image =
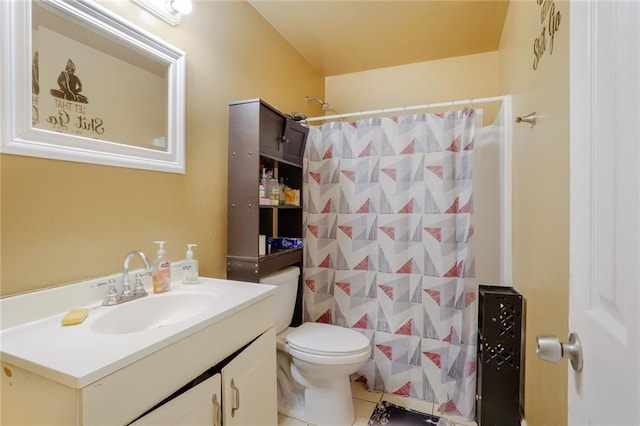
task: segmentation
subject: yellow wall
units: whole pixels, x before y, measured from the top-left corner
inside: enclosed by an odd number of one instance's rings
[[[485,53],[379,69],[327,77],[325,99],[330,105],[329,114],[344,113],[375,109],[406,106],[499,95],[498,64],[498,52]]]
[[[300,111],[308,115],[320,115],[320,106],[304,103],[305,95],[323,96],[325,80],[246,2],[195,1],[194,11],[183,19],[182,25],[173,28],[129,2],[102,1],[103,5],[187,53],[186,114],[186,175],[172,174],[7,155],[0,156],[1,209],[0,294],[7,295],[109,274],[121,270],[124,256],[131,249],[140,248],[150,256],[156,252],[152,240],[168,240],[168,254],[172,260],[183,259],[187,242],[197,243],[196,256],[200,261],[201,275],[224,278],[226,272],[227,104],[235,100],[260,97],[285,112]],[[131,112],[135,114],[135,100],[131,100]]]
[[[555,1],[556,12],[561,12],[561,21],[554,39],[553,53],[550,52],[550,40],[547,34],[547,48],[541,59],[537,70],[533,71],[533,42],[541,33],[543,25],[540,21],[541,9],[535,1],[512,1],[507,16],[500,47],[500,84],[502,92],[513,94],[513,110],[515,115],[524,115],[534,111],[539,115],[538,124],[533,128],[525,124],[514,124],[513,202],[514,280],[516,288],[525,296],[527,306],[526,325],[525,416],[530,426],[564,425],[567,421],[567,362],[556,365],[542,362],[535,355],[535,335],[552,334],[566,339],[568,335],[569,231],[569,11],[568,2]]]

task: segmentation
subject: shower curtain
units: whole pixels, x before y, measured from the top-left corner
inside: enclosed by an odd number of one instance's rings
[[[356,330],[371,339],[371,358],[351,379],[364,382],[369,389],[438,403],[440,411],[471,418],[475,410],[477,293],[474,278],[472,204],[472,152],[474,147],[475,109],[466,109],[442,114],[419,114],[388,118],[371,118],[349,123],[336,122],[310,127],[304,164],[304,320],[330,323]]]

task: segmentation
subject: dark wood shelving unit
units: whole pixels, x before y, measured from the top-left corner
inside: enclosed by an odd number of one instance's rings
[[[268,252],[264,255],[259,255],[259,236],[303,238],[302,207],[287,205],[260,205],[259,188],[262,167],[277,171],[277,178],[282,179],[287,186],[302,191],[302,158],[309,129],[295,121],[261,99],[254,99],[230,103],[229,109],[228,180],[228,220],[227,279],[254,282],[260,282],[260,277],[291,265],[299,266],[302,271],[302,249],[291,249]],[[301,323],[302,277],[300,278],[294,325]]]

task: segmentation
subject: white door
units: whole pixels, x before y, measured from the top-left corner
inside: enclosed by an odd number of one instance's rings
[[[579,373],[569,368],[568,387],[569,425],[640,425],[640,352],[639,348],[640,270],[640,1],[571,1],[570,15],[571,47],[570,77],[571,157],[571,197],[570,288],[569,329],[578,334],[582,342],[584,357],[583,371]]]

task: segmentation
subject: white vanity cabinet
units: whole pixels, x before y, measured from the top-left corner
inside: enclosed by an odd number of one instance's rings
[[[276,424],[267,420],[276,402],[276,392],[269,392],[276,380],[275,371],[272,367],[276,361],[272,343],[276,332],[272,329],[253,342],[221,369],[221,373],[217,373],[137,420],[130,426],[157,426],[170,425],[193,426],[197,425],[230,426],[236,425],[241,426]]]
[[[16,365],[3,356],[2,367],[0,424],[8,426],[15,425],[145,425],[212,425],[216,424],[249,426],[254,425],[277,425],[276,353],[274,321],[274,297],[272,292],[254,302],[230,308],[216,319],[196,326],[187,333],[171,339],[164,345],[87,385],[75,387],[39,372],[37,367],[26,364]],[[222,364],[221,374],[210,377],[154,410],[149,411],[208,370]],[[215,400],[221,403],[222,421],[216,420]],[[43,345],[42,351],[57,350]]]

